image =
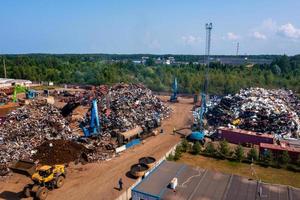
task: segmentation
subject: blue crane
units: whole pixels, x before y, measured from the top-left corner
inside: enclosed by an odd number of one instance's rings
[[[99,117],[98,113],[97,100],[93,100],[92,103],[90,110],[90,117],[89,119],[85,119],[84,121],[80,123],[80,127],[83,131],[84,135],[84,137],[99,136],[101,132],[101,129]]]
[[[203,91],[201,94],[201,107],[197,109],[196,114],[197,115],[196,117],[197,121],[195,129],[188,137],[189,140],[194,141],[198,141],[202,143],[206,142],[205,141],[205,136],[203,122],[204,115],[206,111],[206,95]]]
[[[172,93],[170,97],[170,102],[178,102],[177,98],[178,90],[178,86],[177,79],[175,76],[172,86]]]
[[[203,120],[205,112],[206,112],[206,99],[208,92],[208,73],[210,62],[210,49],[211,37],[212,23],[207,23],[206,26],[206,61],[205,74],[205,78],[203,87],[203,91],[201,94],[201,108],[196,111],[198,116],[197,117],[196,129],[188,136],[188,139],[192,141],[198,141],[202,143],[206,142],[205,141],[205,136]]]

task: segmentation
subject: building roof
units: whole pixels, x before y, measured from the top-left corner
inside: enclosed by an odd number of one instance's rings
[[[227,131],[231,131],[231,132],[243,134],[248,135],[254,135],[258,137],[270,138],[274,138],[274,136],[270,134],[262,133],[261,133],[250,131],[239,129],[234,128],[222,127],[222,126],[218,128],[218,130]]]
[[[274,144],[260,143],[260,147],[263,148],[276,150],[285,151],[296,152],[300,153],[300,148],[296,148],[291,146],[287,146],[289,145],[285,143],[281,143],[281,145]]]
[[[270,200],[282,200],[299,199],[300,193],[300,189],[287,186],[266,184],[235,175],[230,175],[192,167],[184,164],[166,161],[164,161],[138,184],[132,189],[133,195],[139,194],[157,199],[172,200],[180,199],[199,200],[234,200],[238,199],[249,200],[261,199]],[[178,184],[175,191],[169,188],[169,184],[175,176],[178,180]]]
[[[15,79],[1,78],[0,79],[0,84],[15,83],[33,83],[29,80],[17,79]]]

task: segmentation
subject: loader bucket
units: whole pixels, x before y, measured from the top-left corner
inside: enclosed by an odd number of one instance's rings
[[[22,174],[27,176],[31,176],[35,171],[36,167],[36,164],[34,162],[30,161],[23,160],[20,160],[13,162],[9,168],[14,172],[17,173]]]

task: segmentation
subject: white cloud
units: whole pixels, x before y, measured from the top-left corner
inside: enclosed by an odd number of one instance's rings
[[[232,32],[228,32],[227,35],[226,39],[231,40],[237,40],[241,38],[240,36]]]
[[[187,35],[189,36],[183,36],[182,35],[181,40],[185,43],[183,44],[190,45],[196,44],[200,42],[200,37],[191,35]]]
[[[296,28],[293,24],[289,23],[282,25],[278,28],[277,33],[282,36],[285,37],[293,39],[300,39],[300,29]]]
[[[253,34],[253,37],[257,39],[263,40],[267,39],[267,36],[257,31],[256,30]]]

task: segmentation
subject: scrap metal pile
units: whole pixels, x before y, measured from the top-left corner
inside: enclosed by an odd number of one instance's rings
[[[58,138],[68,140],[75,138],[72,134],[70,129],[68,125],[68,121],[64,119],[61,115],[59,110],[53,106],[43,101],[33,101],[32,103],[19,108],[15,110],[8,114],[5,122],[0,127],[0,166],[7,166],[11,161],[21,159],[28,159],[35,153],[34,149],[44,142],[47,139],[56,139]],[[6,167],[0,167],[1,169]]]
[[[170,115],[171,110],[168,106],[164,105],[160,99],[153,95],[151,90],[146,88],[142,85],[138,84],[118,84],[110,88],[107,97],[103,96],[99,99],[102,118],[103,124],[103,131],[106,133],[112,134],[112,132],[122,132],[130,130],[138,125],[145,129],[149,129],[154,128],[156,120],[162,120]]]
[[[111,87],[101,85],[103,86],[96,87],[91,90],[86,90],[81,92],[77,92],[73,94],[62,92],[59,94],[64,102],[68,102],[70,109],[78,104],[83,106],[90,105],[93,99],[98,99],[98,109],[100,117],[103,134],[108,135],[114,135],[114,133],[127,131],[133,128],[137,125],[141,126],[145,129],[152,129],[156,120],[162,120],[170,115],[171,110],[168,106],[164,105],[162,101],[154,95],[153,95],[151,90],[140,84],[117,84]],[[64,112],[64,113],[68,114],[68,107]]]
[[[12,100],[9,98],[9,96],[5,93],[0,91],[0,105],[3,104],[5,104],[9,102],[10,101]]]
[[[46,164],[53,164],[57,162],[67,163],[82,158],[86,161],[91,162],[111,158],[114,154],[116,146],[116,141],[112,140],[114,134],[129,130],[138,125],[144,128],[151,128],[154,122],[157,118],[161,120],[169,116],[171,109],[163,104],[150,90],[141,85],[133,84],[118,84],[109,88],[101,86],[91,90],[85,90],[82,94],[76,91],[76,95],[70,94],[65,100],[69,99],[70,101],[89,106],[92,100],[96,98],[98,101],[98,109],[101,121],[101,135],[96,139],[86,140],[79,137],[81,136],[70,128],[70,120],[62,115],[62,111],[52,105],[40,100],[33,100],[29,105],[25,105],[13,111],[7,115],[6,120],[0,127],[0,175],[4,175],[7,171],[10,162],[21,159],[37,161]]]
[[[269,90],[261,88],[252,88],[248,89],[241,89],[240,92],[234,95],[230,95],[223,97],[220,101],[213,103],[211,107],[209,107],[206,114],[206,118],[209,126],[234,126],[238,128],[264,133],[268,133],[286,137],[297,137],[300,133],[300,122],[299,118],[300,114],[300,100],[289,90],[277,89]]]

